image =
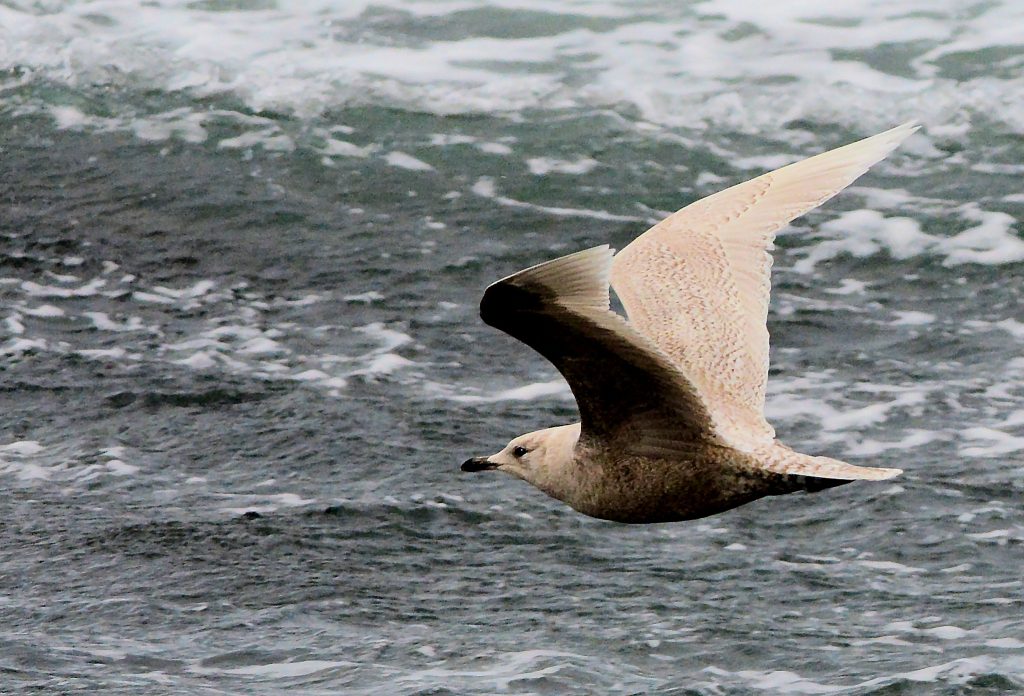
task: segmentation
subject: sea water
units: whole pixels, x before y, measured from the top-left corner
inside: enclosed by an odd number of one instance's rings
[[[740,1],[323,0],[0,1],[0,486],[0,693],[171,694],[1024,694],[1024,311],[1024,35],[1021,3]],[[704,521],[636,527],[589,520],[510,477],[460,474],[464,458],[496,452],[515,434],[576,420],[570,391],[542,357],[480,322],[476,306],[486,284],[533,263],[604,242],[620,248],[668,212],[748,177],[913,119],[924,128],[844,194],[785,229],[777,239],[769,327],[773,343],[767,412],[781,439],[798,450],[907,471],[896,480],[763,500]]]

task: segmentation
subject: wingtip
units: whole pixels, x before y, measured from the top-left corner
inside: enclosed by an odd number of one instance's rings
[[[882,149],[884,153],[883,157],[889,154],[913,134],[920,130],[921,124],[915,119],[906,122],[874,136],[869,137],[859,142],[862,143],[878,143],[882,145]]]
[[[906,130],[911,132],[915,132],[921,128],[922,124],[916,119],[911,119],[891,129],[893,131]]]
[[[916,119],[911,119],[889,130],[888,133],[898,137],[900,142],[917,132],[922,128],[922,124]]]
[[[777,176],[784,171],[794,177],[794,181],[798,183],[808,180],[812,174],[827,170],[838,171],[845,170],[847,174],[845,182],[835,188],[833,195],[847,186],[868,170],[872,166],[888,156],[908,138],[920,129],[921,125],[915,120],[911,120],[890,129],[790,165],[772,173]]]
[[[584,305],[607,309],[609,305],[609,274],[614,251],[609,244],[602,244],[535,265],[505,277],[487,287],[481,301],[481,316],[486,323],[493,325],[499,315],[512,309],[536,308],[554,300],[564,305]]]

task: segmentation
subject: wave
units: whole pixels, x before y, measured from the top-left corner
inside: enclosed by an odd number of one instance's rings
[[[715,127],[750,133],[778,133],[780,125],[797,119],[836,124],[867,131],[915,117],[951,132],[978,119],[1015,133],[1024,132],[1024,78],[1017,69],[1024,47],[1015,28],[1024,23],[1024,6],[1010,1],[988,3],[969,13],[917,0],[865,1],[827,9],[792,0],[763,7],[737,0],[627,5],[599,0],[577,2],[561,14],[526,0],[496,4],[479,0],[415,3],[402,0],[289,3],[280,8],[257,2],[248,11],[237,3],[167,0],[141,5],[131,0],[42,3],[14,0],[0,6],[6,41],[0,44],[0,102],[8,108],[49,111],[62,127],[125,128],[148,140],[176,136],[192,142],[208,137],[209,101],[239,104],[226,112],[250,120],[253,138],[289,148],[289,135],[274,132],[278,114],[307,122],[344,107],[372,104],[437,114],[483,114],[514,116],[530,110],[617,109],[636,123],[683,129]],[[121,103],[125,90],[162,91],[185,105],[154,112],[143,99]],[[67,90],[54,96],[52,84]],[[235,135],[224,146],[239,144]]]

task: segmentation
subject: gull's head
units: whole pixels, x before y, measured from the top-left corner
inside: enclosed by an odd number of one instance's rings
[[[557,497],[557,483],[567,474],[574,457],[574,449],[580,433],[580,424],[574,424],[546,429],[522,435],[511,440],[499,453],[486,457],[475,457],[464,462],[461,467],[462,471],[473,472],[492,470],[499,470],[520,478]]]

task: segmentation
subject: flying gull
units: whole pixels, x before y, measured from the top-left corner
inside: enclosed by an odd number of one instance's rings
[[[480,305],[481,319],[532,347],[554,365],[567,381],[577,401],[581,422],[519,435],[497,454],[466,460],[462,471],[500,470],[522,479],[585,515],[627,523],[651,523],[703,518],[767,496],[826,489],[855,480],[885,480],[901,473],[900,469],[861,467],[826,457],[801,454],[778,442],[763,413],[770,347],[766,321],[770,291],[771,246],[776,232],[790,221],[828,200],[892,151],[919,127],[910,122],[875,136],[784,167],[699,200],[664,219],[617,253],[605,245],[574,253],[513,274],[487,287]],[[626,310],[629,321],[609,309],[609,284]]]

